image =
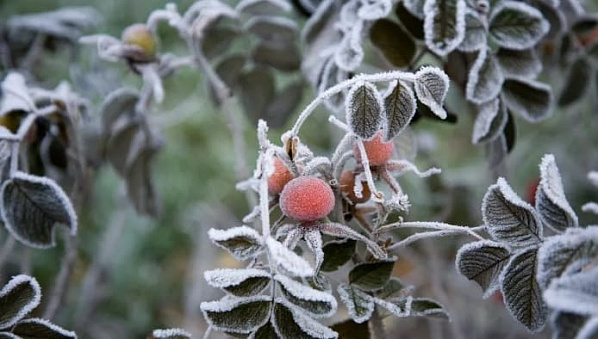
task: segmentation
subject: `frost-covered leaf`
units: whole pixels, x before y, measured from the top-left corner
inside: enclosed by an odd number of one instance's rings
[[[35,308],[39,305],[41,297],[41,290],[39,285],[35,278],[25,275],[19,275],[12,278],[0,291],[0,329],[6,329],[11,327]]]
[[[489,28],[490,35],[499,46],[505,48],[519,50],[527,49],[532,47],[537,44],[540,40],[549,30],[549,24],[543,17],[541,12],[526,3],[506,0],[499,3],[494,9],[490,17]]]
[[[366,237],[349,227],[339,223],[326,223],[319,226],[320,233],[332,236],[338,238],[350,239],[360,241],[366,244],[368,251],[374,255],[377,259],[383,259],[387,257],[386,252],[382,250],[380,246],[375,242]]]
[[[238,3],[235,9],[239,12],[248,14],[257,15],[266,15],[279,14],[282,12],[286,12],[290,11],[292,7],[287,1],[283,0],[243,0]]]
[[[562,231],[569,227],[578,227],[578,218],[566,198],[560,174],[553,155],[548,154],[543,157],[540,167],[541,180],[536,192],[535,200],[536,204],[536,209],[539,213],[540,217],[544,223],[555,230]]]
[[[449,79],[446,74],[437,68],[427,66],[429,67],[423,67],[416,73],[415,90],[418,98],[424,105],[428,106],[435,115],[442,119],[446,119],[447,114],[443,107],[444,100],[449,88]]]
[[[310,277],[314,275],[314,270],[306,261],[294,252],[290,250],[282,244],[269,236],[266,242],[270,252],[270,256],[276,265],[281,267],[288,272],[297,277]]]
[[[514,253],[509,262],[504,269],[500,277],[501,289],[504,299],[506,307],[517,320],[533,332],[539,331],[543,327],[547,317],[548,311],[547,306],[542,297],[542,291],[535,277],[537,269],[537,247],[530,247]]]
[[[211,26],[206,29],[201,42],[203,52],[206,57],[210,59],[215,58],[225,53],[230,46],[234,42],[236,38],[240,36],[240,32],[238,28]]]
[[[350,317],[357,323],[362,323],[369,320],[374,310],[375,306],[373,297],[366,293],[358,289],[346,284],[341,284],[337,289],[340,299],[347,308]]]
[[[563,276],[552,281],[549,287],[544,292],[544,297],[548,305],[552,308],[577,314],[594,316],[598,315],[598,283],[598,268],[594,267],[593,269]]]
[[[395,12],[401,23],[414,38],[420,40],[424,40],[425,38],[424,30],[423,28],[424,24],[423,20],[416,16],[411,13],[405,6],[405,2],[399,2],[396,7]]]
[[[479,14],[475,11],[471,9],[467,9],[465,17],[465,32],[464,37],[462,41],[458,47],[459,50],[467,52],[471,52],[480,50],[486,48],[487,34],[486,29]]]
[[[119,117],[125,114],[133,114],[135,111],[135,107],[139,98],[139,94],[134,90],[129,88],[121,87],[108,94],[103,101],[99,110],[103,126],[105,133],[109,133],[112,129],[113,124],[117,121]]]
[[[479,143],[483,143],[495,140],[504,130],[508,120],[508,115],[503,104],[499,98],[493,100],[476,107],[478,112],[475,120],[472,138],[472,142],[475,144]]]
[[[129,155],[127,170],[125,177],[127,189],[127,193],[129,200],[133,205],[137,213],[155,217],[159,216],[161,212],[161,208],[160,201],[156,192],[152,178],[151,167],[159,146],[147,144],[148,137],[144,132],[142,136],[145,141],[140,145],[140,150],[137,156],[133,158]],[[135,154],[134,147],[132,147],[132,154]]]
[[[496,242],[484,240],[466,244],[459,249],[456,258],[456,266],[458,271],[469,280],[473,280],[481,286],[485,298],[491,295],[498,287],[498,279],[503,268],[507,263],[510,257],[509,249],[504,245]]]
[[[390,275],[394,266],[395,260],[389,259],[390,260],[385,260],[363,263],[355,266],[349,273],[349,283],[354,286],[366,291],[373,291],[378,290],[384,287],[390,278]]]
[[[9,332],[0,332],[0,339],[23,339],[18,336]]]
[[[320,270],[324,272],[332,272],[337,270],[341,266],[345,264],[355,253],[356,245],[356,240],[347,239],[338,241],[337,240],[326,243],[323,247],[324,256],[324,260],[321,266]]]
[[[222,289],[236,296],[250,296],[255,295],[262,291],[269,283],[271,279],[271,275],[267,272],[263,270],[247,268],[248,269],[218,269],[204,272],[204,277],[210,286]]]
[[[111,123],[110,130],[105,131],[105,133],[109,132],[108,142],[106,148],[106,157],[115,170],[122,176],[126,176],[130,169],[133,161],[137,159],[146,144],[146,134],[141,128],[139,119],[135,119],[130,114],[124,114]]]
[[[290,117],[295,113],[303,97],[303,92],[305,85],[301,79],[290,83],[284,87],[281,91],[278,92],[266,110],[266,121],[268,122],[268,126],[272,128],[279,128],[285,125]]]
[[[24,112],[28,112],[34,109],[35,105],[29,93],[25,78],[23,75],[17,72],[10,72],[5,77],[0,86],[2,90],[2,99],[0,102],[0,116],[13,112],[21,111]]]
[[[191,339],[192,337],[190,333],[185,330],[177,328],[171,328],[169,329],[157,329],[152,332],[152,339]]]
[[[288,306],[282,300],[278,300],[274,306],[273,319],[273,324],[277,334],[281,338],[318,338],[322,339],[326,338],[338,338],[338,334],[327,327],[323,326],[318,322],[298,310]]]
[[[288,72],[298,70],[301,64],[301,55],[297,47],[294,45],[286,46],[288,45],[272,45],[265,43],[260,43],[252,52],[251,56],[254,61],[258,63],[267,65],[279,70]]]
[[[505,159],[508,152],[505,134],[501,133],[498,137],[491,141],[485,144],[486,161],[489,168],[491,169],[495,169],[499,168]]]
[[[417,107],[417,103],[411,86],[399,81],[394,83],[392,89],[385,98],[385,119],[386,119],[384,140],[391,140],[401,132],[410,122],[415,114]]]
[[[285,299],[294,305],[299,307],[308,313],[313,317],[319,318],[332,316],[336,312],[337,306],[336,299],[329,293],[323,292],[309,287],[282,275],[276,275],[274,278],[279,284],[281,288],[281,292]]]
[[[267,110],[275,95],[275,84],[272,72],[268,69],[262,66],[263,67],[255,67],[241,74],[238,79],[239,81],[239,98],[246,115],[257,121],[261,114]]]
[[[364,139],[371,139],[379,129],[382,122],[382,113],[384,106],[381,96],[374,85],[366,82],[358,82],[352,87],[347,95],[346,102],[346,116],[347,122],[352,131],[358,136]]]
[[[10,172],[12,148],[12,142],[4,139],[0,139],[0,185],[7,179],[9,178]],[[7,135],[12,134],[7,129],[0,125],[0,134],[3,134]]]
[[[278,337],[274,328],[271,322],[268,322],[263,326],[258,329],[253,336],[252,339],[278,339]]]
[[[55,246],[54,235],[55,224],[62,224],[68,227],[71,235],[75,235],[77,231],[77,217],[70,201],[65,192],[52,180],[27,174],[22,172],[17,172],[2,185],[1,194],[2,199],[0,207],[5,226],[15,238],[29,246],[39,248],[46,248]]]
[[[262,252],[264,243],[260,234],[255,230],[246,226],[241,226],[223,230],[211,229],[208,232],[209,237],[216,245],[225,249],[231,253],[237,260],[245,260],[255,256]]]
[[[485,224],[490,235],[498,241],[515,246],[527,246],[541,242],[542,232],[542,225],[538,216],[533,207],[524,201],[513,191],[504,178],[499,178],[496,184],[489,187],[484,197],[482,205],[482,213]]]
[[[255,16],[247,21],[247,22],[244,26],[244,30],[255,35],[268,44],[279,44],[288,45],[292,44],[297,35],[298,30],[297,25],[293,20],[284,17],[276,16]]]
[[[444,306],[434,300],[427,298],[412,298],[410,301],[410,307],[408,308],[410,316],[419,316],[440,319],[448,320],[450,317]],[[409,298],[407,298],[402,301],[402,303],[406,303]]]
[[[499,66],[505,77],[515,77],[534,78],[542,71],[542,64],[534,49],[516,50],[501,48],[496,52],[496,58]]]
[[[464,0],[426,0],[424,7],[425,18],[424,19],[424,25],[425,41],[428,48],[435,53],[442,56],[446,55],[459,46],[463,39],[465,34],[465,24],[466,4]]]
[[[416,50],[416,46],[415,42],[399,25],[388,19],[380,19],[375,22],[370,29],[370,41],[382,52],[384,56],[390,63],[398,68],[406,67],[410,64],[415,55]]]
[[[572,313],[559,311],[554,311],[551,317],[551,326],[553,330],[553,339],[565,339],[574,338],[586,321],[587,317]]]
[[[267,322],[270,314],[271,304],[271,296],[258,296],[249,298],[235,298],[223,299],[219,301],[205,302],[201,303],[200,307],[204,315],[204,317],[212,327],[217,330],[235,333],[249,333],[255,330]]]
[[[12,329],[12,333],[24,339],[76,339],[77,335],[74,332],[66,330],[44,319],[34,318],[19,321]]]
[[[392,8],[393,4],[390,0],[369,0],[362,3],[357,13],[360,18],[366,20],[375,20],[386,17],[390,12]]]
[[[590,71],[592,67],[586,56],[582,56],[573,62],[571,66],[558,100],[558,106],[566,106],[574,103],[581,99],[584,96],[591,84],[591,77],[593,73]]]
[[[576,339],[594,339],[598,337],[598,316],[593,316],[595,317],[590,318],[580,330],[577,335]]]
[[[512,78],[506,80],[503,85],[503,93],[505,102],[511,111],[518,114],[529,122],[538,122],[548,117],[551,112],[553,99],[551,89],[548,85],[535,81],[528,80],[520,78]]]
[[[497,97],[501,90],[501,86],[504,80],[503,74],[498,65],[497,61],[488,49],[484,48],[479,51],[476,59],[470,71],[466,88],[466,96],[468,100],[476,104],[483,104]]]
[[[570,229],[564,234],[551,237],[546,240],[538,252],[538,282],[542,288],[547,288],[551,281],[563,275],[571,270],[575,270],[586,265],[598,256],[598,227],[589,227],[585,229]]]
[[[349,72],[355,71],[360,66],[364,56],[364,52],[361,43],[361,32],[363,28],[363,22],[359,20],[358,21],[351,23],[351,27],[349,34],[345,34],[339,44],[334,50],[334,59],[339,68]]]
[[[387,300],[403,299],[409,295],[413,289],[413,287],[405,284],[396,277],[391,277],[383,288],[375,292],[375,297],[380,299]]]

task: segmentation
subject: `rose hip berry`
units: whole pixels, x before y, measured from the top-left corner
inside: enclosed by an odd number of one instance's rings
[[[268,178],[268,193],[271,195],[275,195],[280,194],[287,183],[295,177],[290,170],[284,162],[275,156],[273,159],[274,171]]]
[[[130,45],[138,46],[145,54],[150,55],[154,55],[156,52],[156,42],[154,37],[145,24],[138,23],[129,26],[123,31],[121,39],[123,43]]]
[[[352,202],[356,204],[359,203],[363,203],[369,200],[371,196],[371,192],[367,183],[362,181],[363,190],[362,191],[362,197],[360,198],[357,197],[354,190],[355,182],[355,172],[347,170],[342,172],[340,179],[340,184],[341,192]]]
[[[289,217],[304,222],[315,221],[328,215],[334,207],[335,200],[333,191],[326,182],[316,177],[310,176],[304,176],[293,179],[286,184],[280,196],[280,206],[283,213]]]
[[[364,146],[369,162],[370,166],[380,166],[386,163],[392,157],[394,150],[394,144],[392,140],[385,142],[383,140],[382,132],[380,131],[370,140],[363,142]],[[361,154],[357,144],[354,147],[354,153],[356,158],[358,162],[361,162]]]

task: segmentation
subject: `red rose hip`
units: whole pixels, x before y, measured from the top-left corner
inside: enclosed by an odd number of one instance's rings
[[[283,213],[289,217],[301,221],[315,221],[328,215],[334,207],[335,200],[333,191],[326,182],[316,177],[310,176],[304,176],[293,179],[286,184],[280,196],[280,206]]]
[[[274,171],[268,178],[268,193],[271,195],[275,195],[280,194],[287,183],[294,178],[293,174],[283,161],[276,157],[273,158]]]
[[[371,192],[367,183],[362,181],[363,190],[362,191],[362,197],[360,198],[357,197],[354,190],[355,182],[355,173],[347,170],[342,172],[340,179],[340,187],[343,194],[345,194],[348,199],[355,204],[367,202],[371,196]]]
[[[383,140],[382,131],[376,133],[376,134],[371,140],[363,141],[364,146],[369,162],[370,166],[379,166],[384,165],[387,161],[391,159],[394,151],[394,144],[392,140],[385,142]],[[361,153],[357,144],[355,144],[354,149],[354,153],[357,161],[361,163]]]

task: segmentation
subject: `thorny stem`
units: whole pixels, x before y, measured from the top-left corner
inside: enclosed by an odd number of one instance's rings
[[[387,82],[395,80],[400,80],[410,82],[415,81],[415,76],[411,73],[399,71],[388,72],[375,74],[360,74],[331,87],[318,95],[301,113],[291,130],[291,136],[298,135],[300,129],[305,121],[317,107],[320,104],[325,100],[351,86],[358,82],[364,81],[371,82]]]

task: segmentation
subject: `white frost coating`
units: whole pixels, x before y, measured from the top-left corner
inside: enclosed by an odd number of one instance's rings
[[[539,211],[543,212],[538,208],[540,189],[552,203],[564,211],[567,215],[569,227],[578,227],[578,218],[565,196],[562,180],[553,154],[546,154],[542,159],[540,166],[540,172],[541,178],[538,190],[536,194],[536,206]],[[544,216],[540,212],[540,216],[545,222],[550,219],[542,217]]]
[[[285,17],[275,16],[255,16],[246,21],[243,27],[243,31],[251,31],[258,25],[265,24],[279,27],[269,27],[273,30],[281,29],[281,31],[294,32],[292,33],[296,34],[298,30],[298,25],[292,20]],[[279,32],[273,32],[270,34],[275,34]],[[272,40],[277,40],[276,38]]]
[[[367,0],[361,0],[361,6],[358,11],[358,15],[361,19],[370,21],[379,19],[384,18],[389,14],[392,8],[392,2],[389,0],[373,0],[375,1]]]
[[[444,56],[448,54],[459,46],[463,40],[465,35],[465,24],[466,4],[465,0],[445,0],[448,1],[455,1],[456,3],[454,34],[449,40],[443,40],[440,45],[439,45],[435,35],[435,28],[437,16],[441,16],[442,20],[447,20],[447,13],[439,13],[439,5],[436,0],[426,0],[424,6],[424,33],[426,46],[432,51],[440,56]]]
[[[528,203],[522,200],[512,189],[504,178],[500,177],[495,184],[489,187],[483,199],[482,206],[482,216],[488,232],[494,239],[507,242],[514,245],[525,246],[540,242],[542,238],[543,229],[538,215],[534,208]],[[507,208],[503,208],[505,204],[512,204]]]
[[[338,338],[338,333],[323,325],[313,319],[301,311],[284,299],[280,298],[276,298],[276,302],[281,304],[287,307],[291,312],[293,316],[293,319],[298,326],[302,329],[302,331],[316,338]],[[278,325],[275,321],[274,326],[278,331]]]
[[[331,236],[355,240],[360,241],[365,243],[368,249],[376,258],[381,259],[385,259],[387,256],[385,252],[373,241],[367,238],[361,234],[355,231],[349,227],[342,224],[336,223],[327,223],[319,226],[320,231],[325,234]]]
[[[213,323],[211,318],[208,316],[208,312],[222,313],[231,311],[237,307],[246,304],[256,302],[270,302],[272,297],[270,296],[261,295],[257,296],[242,298],[234,298],[222,299],[217,301],[203,302],[200,304],[200,308],[204,315],[204,318],[212,328],[221,331],[232,331],[230,328],[223,328]],[[234,331],[232,332],[237,332],[242,333],[241,331]],[[258,327],[263,325],[261,323]],[[266,317],[266,321],[269,319]]]
[[[598,203],[594,202],[590,202],[585,204],[582,206],[582,211],[588,213],[592,213],[598,215]]]
[[[12,235],[20,241],[30,246],[38,248],[46,248],[55,246],[53,235],[51,238],[51,242],[49,245],[33,244],[29,240],[22,237],[16,230],[14,225],[7,218],[7,212],[3,202],[4,192],[7,186],[14,183],[14,180],[18,180],[27,181],[36,184],[49,187],[54,194],[54,197],[58,199],[60,204],[64,209],[70,219],[70,223],[66,225],[70,230],[70,235],[74,237],[77,233],[77,227],[78,223],[76,214],[70,200],[64,191],[52,179],[32,175],[18,171],[13,174],[12,179],[5,182],[0,191],[0,211],[6,227],[10,231]]]
[[[425,14],[424,13],[423,8],[425,4],[425,0],[403,0],[403,4],[408,11],[413,15],[420,19],[424,19]]]
[[[470,70],[466,87],[466,96],[467,100],[479,105],[487,102],[497,97],[501,90],[501,87],[504,80],[503,74],[500,70],[493,55],[489,52],[487,48],[484,48],[479,51],[476,59]]]
[[[539,10],[525,3],[517,1],[508,1],[500,1],[493,10],[490,16],[489,22],[490,30],[490,35],[499,46],[516,50],[522,50],[530,48],[537,44],[550,29],[550,25]],[[521,21],[521,17],[538,21],[538,23],[533,23],[534,27],[525,27],[523,33],[520,28],[518,32],[510,32],[508,33],[496,31],[494,24],[496,17],[504,11],[509,11],[518,12],[519,18],[514,19]],[[507,25],[503,22],[499,29],[508,30],[516,29],[514,25]],[[509,35],[507,40],[504,35]],[[503,36],[497,37],[497,33]],[[512,14],[510,19],[513,19]],[[516,22],[520,25],[522,23]]]
[[[306,243],[309,248],[315,255],[315,265],[314,270],[317,274],[320,270],[320,268],[324,260],[323,243],[321,234],[318,229],[313,229],[305,232],[304,237]]]
[[[261,277],[269,278],[270,274],[263,270],[250,268],[244,269],[231,269],[226,268],[222,269],[217,269],[204,272],[204,277],[208,284],[213,287],[220,288],[224,288],[238,285],[246,280],[250,278]]]
[[[494,140],[500,134],[496,132],[503,131],[509,118],[500,107],[500,99],[497,98],[489,102],[483,104],[477,107],[478,113],[474,125],[472,136],[472,142],[475,144],[482,142],[486,142]],[[500,119],[498,126],[494,129],[492,129],[495,119]]]
[[[31,319],[27,319],[20,321],[17,325],[17,326],[29,324],[38,324],[46,327],[57,333],[58,333],[62,336],[74,339],[77,339],[77,336],[75,332],[66,330],[63,328],[54,324],[51,322],[45,319],[37,318],[29,318]]]
[[[158,73],[158,68],[157,64],[151,63],[150,64],[137,66],[137,68],[141,71],[145,85],[152,88],[153,96],[157,103],[161,103],[164,99],[164,90],[161,77]],[[139,101],[137,105],[142,105]]]
[[[449,79],[446,73],[435,67],[427,66],[421,68],[415,75],[415,91],[419,100],[431,109],[433,113],[442,119],[446,119],[447,115],[446,111],[443,108],[443,103],[449,88]]]
[[[598,315],[598,283],[598,268],[593,268],[592,270],[584,271],[571,275],[562,277],[554,280],[543,295],[546,302],[550,307],[555,309],[583,315]]]
[[[1,83],[1,87],[3,94],[0,104],[0,115],[3,115],[9,111],[21,109],[27,111],[31,111],[35,109],[35,104],[30,96],[24,76],[17,72],[10,72]]]
[[[362,323],[369,320],[371,317],[375,307],[374,298],[358,289],[354,289],[345,283],[338,286],[337,291],[341,300],[346,307],[351,318],[357,323]],[[363,309],[358,312],[357,308]]]
[[[266,241],[270,254],[270,258],[276,265],[281,267],[293,275],[299,277],[310,277],[314,275],[314,270],[305,260],[292,251],[287,248],[282,244],[271,237],[268,237]]]
[[[32,277],[25,275],[19,275],[13,277],[0,291],[0,301],[8,294],[18,286],[22,284],[29,284],[32,289],[34,293],[33,297],[26,305],[22,307],[20,311],[11,318],[4,320],[4,322],[0,324],[0,328],[7,328],[11,327],[24,317],[39,305],[41,298],[41,289],[36,279]]]
[[[598,316],[595,316],[586,321],[586,322],[582,328],[580,329],[575,338],[578,339],[595,339],[595,337],[598,332]]]
[[[398,305],[392,302],[386,301],[378,298],[374,298],[374,302],[388,310],[392,314],[397,317],[406,317],[411,316],[411,307],[413,299],[413,296],[408,296],[405,300],[404,308],[402,308]]]
[[[405,160],[392,160],[387,163],[387,167],[399,175],[403,174],[407,172],[412,172],[420,178],[424,178],[441,173],[441,169],[434,167],[428,169],[422,172],[414,164],[409,161]]]
[[[598,171],[592,171],[588,173],[587,177],[590,182],[596,187],[598,188]]]
[[[491,248],[499,250],[509,251],[508,247],[503,244],[489,240],[482,240],[463,245],[458,251],[455,260],[456,270],[466,278],[476,282],[482,287],[484,300],[489,297],[499,288],[499,279],[500,271],[506,263],[505,259],[496,262],[496,255],[492,255],[485,259],[488,261],[483,261],[480,255],[483,248]],[[476,276],[471,278],[465,275],[467,272],[463,272],[461,265],[463,261],[463,257],[467,255],[471,256],[470,252],[474,252],[475,259],[471,258],[468,263],[471,265],[475,264],[479,266],[472,270],[471,266],[463,268],[471,273],[476,273]],[[477,278],[489,270],[493,270],[491,277],[492,280],[488,282],[486,281],[478,282]],[[482,283],[487,283],[487,286],[482,286]]]
[[[485,26],[476,10],[469,8],[466,9],[465,22],[466,27],[465,30],[464,37],[462,41],[457,48],[459,51],[470,52],[474,52],[486,48],[487,40],[487,34]]]
[[[283,275],[278,274],[274,276],[274,280],[278,281],[287,292],[296,298],[307,301],[328,304],[325,306],[330,308],[329,312],[320,314],[311,312],[306,309],[302,309],[315,318],[329,317],[335,314],[337,309],[337,301],[332,295],[332,294],[317,290],[302,284]]]
[[[352,86],[347,95],[345,103],[346,111],[346,118],[348,126],[352,129],[354,134],[366,139],[371,139],[379,129],[382,123],[382,115],[384,111],[384,103],[382,98],[376,87],[371,83],[364,81],[358,81]],[[355,98],[356,92],[364,90],[366,98],[365,103],[359,98]],[[365,126],[357,126],[356,119],[364,122]],[[355,107],[355,102],[365,104],[362,106]],[[370,102],[368,96],[373,96],[374,102]],[[361,131],[355,131],[355,127],[360,127]],[[373,107],[367,107],[368,104],[373,104]]]
[[[221,242],[233,239],[239,237],[248,238],[252,240],[256,245],[260,247],[264,245],[264,243],[261,236],[256,230],[244,225],[243,226],[235,227],[227,229],[213,229],[213,228],[208,231],[208,235],[212,242],[218,246],[227,250],[237,258],[242,260],[247,259],[246,255],[235,253],[230,249],[219,243]]]
[[[300,35],[301,42],[305,44],[307,38],[317,26],[321,24],[321,21],[330,10],[330,6],[334,5],[334,0],[323,0],[320,4],[315,10],[304,25]]]
[[[192,336],[190,333],[183,329],[176,328],[173,328],[169,329],[157,329],[152,332],[152,336],[156,338],[157,339],[163,339],[161,338],[167,339],[173,337],[181,336],[191,338]]]
[[[251,7],[256,5],[263,4],[260,6],[269,6],[269,9],[267,13],[264,13],[263,9],[261,10],[261,14],[275,14],[274,12],[277,10],[284,12],[289,12],[292,8],[291,4],[284,0],[241,0],[234,9],[238,12],[246,12],[251,13]]]
[[[551,237],[546,240],[539,249],[538,254],[537,280],[542,288],[548,287],[553,279],[557,278],[564,274],[571,266],[581,264],[582,266],[593,260],[598,254],[598,227],[588,227],[586,228],[568,228],[565,234]]]
[[[351,72],[356,70],[360,65],[363,59],[364,55],[363,49],[361,45],[361,38],[363,27],[363,21],[359,20],[352,24],[350,31],[346,32],[342,40],[335,50],[334,59],[339,68],[345,71]]]

